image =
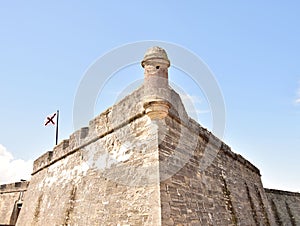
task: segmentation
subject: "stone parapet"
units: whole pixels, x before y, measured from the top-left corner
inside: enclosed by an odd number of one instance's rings
[[[271,189],[265,188],[265,192],[268,193],[276,194],[281,195],[286,195],[291,196],[300,197],[300,193],[298,192],[282,191],[284,190]]]
[[[300,225],[300,214],[299,216],[300,208],[300,193],[296,192],[285,191],[272,189],[268,189],[264,188],[267,197],[277,225]]]
[[[32,175],[40,169],[44,168],[44,167],[48,166],[52,159],[53,153],[53,151],[49,151],[47,152],[34,161],[33,166],[33,171]]]
[[[26,191],[29,184],[29,181],[20,181],[22,182],[17,182],[8,184],[4,184],[0,185],[0,194],[6,193],[10,193],[17,192]]]

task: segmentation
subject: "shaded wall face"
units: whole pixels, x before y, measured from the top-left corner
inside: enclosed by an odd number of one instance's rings
[[[25,182],[19,182],[8,184],[4,184],[0,186],[0,225],[15,225],[16,222],[20,212],[29,182],[27,181],[23,181]]]
[[[16,213],[15,211],[16,203],[19,197],[19,192],[13,192],[11,193],[4,193],[0,194],[0,225],[3,224],[3,225],[8,224],[6,225],[13,224],[15,221]]]
[[[300,225],[300,194],[298,193],[294,193],[282,191],[268,189],[264,189],[266,190],[266,195],[267,197],[277,224],[278,225],[291,225],[293,226]]]
[[[179,224],[202,225],[274,225],[274,219],[269,207],[260,178],[259,172],[245,166],[245,165],[233,158],[235,154],[226,149],[218,151],[219,148],[211,144],[207,144],[208,140],[204,130],[192,131],[193,125],[187,130],[177,121],[169,117],[163,122],[168,128],[168,132],[159,134],[159,150],[160,164],[164,161],[169,161],[169,168],[179,168],[178,172],[169,178],[160,183],[162,214],[162,225],[175,225]],[[162,165],[160,165],[160,174],[168,173],[168,169]],[[183,167],[176,167],[182,164],[182,159],[188,159]],[[196,148],[191,149],[192,143],[197,140]],[[180,138],[184,142],[178,143]],[[176,156],[173,152],[180,153]]]
[[[33,175],[25,202],[17,224],[21,226],[33,225],[77,225],[160,225],[159,185],[158,180],[158,159],[156,127],[145,116],[135,120],[95,141],[38,172]],[[150,175],[151,180],[147,181]]]

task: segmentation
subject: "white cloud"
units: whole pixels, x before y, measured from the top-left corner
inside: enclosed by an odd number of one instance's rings
[[[300,89],[298,92],[298,95],[295,101],[296,104],[300,104]]]
[[[297,96],[295,100],[295,104],[298,104],[296,105],[300,104],[300,81],[299,83],[299,87],[297,92]]]
[[[13,155],[9,152],[8,152],[4,146],[0,144],[0,184],[10,183],[20,181],[20,179],[30,180],[30,175],[32,172],[33,161],[31,160],[26,161],[21,159],[14,159]]]

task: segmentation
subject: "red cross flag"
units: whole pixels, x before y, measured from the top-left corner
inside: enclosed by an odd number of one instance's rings
[[[59,116],[59,112],[57,109],[57,112],[50,115],[46,117],[44,125],[46,126],[49,125],[56,125],[56,137],[55,141],[56,140],[55,144],[57,145],[58,141],[58,122]],[[55,119],[56,117],[56,121]]]
[[[45,120],[45,125],[44,123],[45,126],[50,125],[55,125],[55,123],[54,119],[57,114],[58,113],[54,113],[52,114],[47,116],[47,118]]]

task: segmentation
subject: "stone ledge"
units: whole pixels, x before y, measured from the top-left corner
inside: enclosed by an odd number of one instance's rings
[[[26,191],[30,182],[28,181],[20,181],[22,182],[17,182],[8,184],[4,184],[0,185],[0,194],[7,193],[18,192],[22,191]]]
[[[295,196],[300,197],[300,193],[296,192],[284,191],[283,190],[271,189],[266,188],[264,189],[266,193],[269,193],[282,195]]]
[[[229,146],[223,142],[222,143],[221,150],[224,154],[228,156],[234,160],[240,162],[241,164],[249,169],[254,172],[260,175],[261,177],[260,170],[249,161],[239,154],[233,152]]]
[[[37,171],[39,168],[43,168],[44,166],[48,165],[51,160],[53,155],[53,151],[49,151],[45,153],[44,154],[34,161],[33,166],[33,172]],[[32,174],[33,176],[33,173]]]

